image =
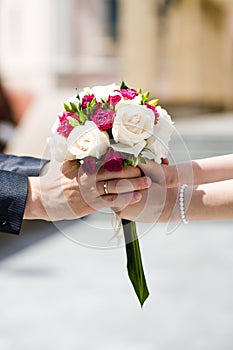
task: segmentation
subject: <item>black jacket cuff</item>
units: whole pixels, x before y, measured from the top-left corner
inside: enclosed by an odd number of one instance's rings
[[[1,193],[0,200],[0,232],[4,232],[8,233],[19,234],[23,218],[24,211],[26,203],[28,188],[28,177],[24,175],[9,171],[1,170],[0,173]]]

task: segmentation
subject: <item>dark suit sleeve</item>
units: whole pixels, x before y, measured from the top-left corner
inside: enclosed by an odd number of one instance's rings
[[[16,157],[16,156],[0,154],[0,232],[19,234],[22,222],[27,197],[28,185],[28,176],[39,176],[41,167],[48,161],[30,157]]]
[[[16,173],[28,176],[39,176],[40,170],[42,167],[47,161],[36,158],[30,157],[19,157],[11,155],[7,155],[3,154],[0,153],[0,170],[4,170],[9,171],[16,172]]]
[[[0,193],[0,231],[8,233],[19,234],[21,227],[26,202],[28,187],[28,177],[20,174],[8,171],[0,170],[0,182],[1,186]]]

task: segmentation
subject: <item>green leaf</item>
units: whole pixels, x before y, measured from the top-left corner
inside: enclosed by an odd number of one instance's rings
[[[82,124],[86,124],[85,123],[88,119],[86,115],[87,114],[84,114],[81,110],[79,113],[79,118]]]
[[[134,289],[142,308],[145,301],[148,297],[149,293],[144,273],[139,243],[136,230],[136,223],[122,218],[122,222],[123,228],[125,241],[126,245],[127,265],[128,274],[131,282],[134,288]]]
[[[97,101],[96,102],[96,97],[94,97],[90,104],[91,107],[94,107],[96,105]]]
[[[129,89],[129,88],[122,79],[120,86],[120,89]]]
[[[74,128],[80,125],[79,121],[77,119],[70,117],[68,117],[67,120],[68,120],[70,125]]]
[[[78,110],[76,104],[72,102],[70,102],[70,106],[71,106],[72,113],[74,113],[78,112]]]
[[[146,158],[145,158],[141,156],[140,157],[140,161],[142,164],[146,164]]]
[[[70,106],[68,104],[64,103],[64,109],[68,112],[72,112]]]
[[[138,163],[138,161],[137,157],[134,157],[133,160],[133,166],[136,167],[137,167]]]
[[[148,104],[152,106],[157,106],[159,101],[159,99],[154,99],[148,102]]]
[[[148,101],[149,97],[149,93],[150,94],[148,91],[143,94],[142,95],[142,102],[145,103]]]

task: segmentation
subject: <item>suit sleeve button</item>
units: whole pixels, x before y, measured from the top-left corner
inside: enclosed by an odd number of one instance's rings
[[[0,224],[1,226],[5,226],[7,222],[6,218],[2,216],[0,218]]]

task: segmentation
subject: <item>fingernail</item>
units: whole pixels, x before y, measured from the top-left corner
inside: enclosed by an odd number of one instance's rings
[[[139,201],[140,201],[142,197],[141,193],[137,192],[135,192],[133,196],[134,200]]]
[[[150,187],[152,183],[152,181],[150,177],[146,177],[146,179],[148,187]]]

